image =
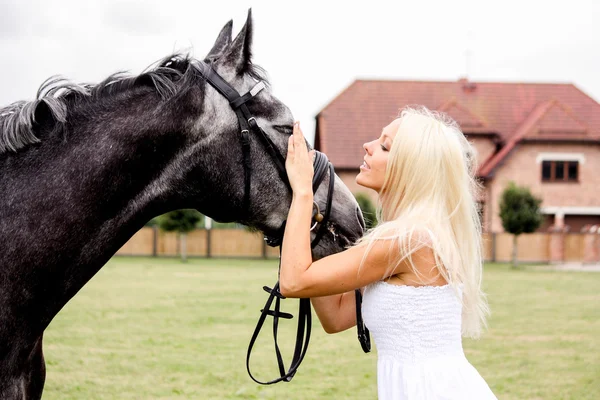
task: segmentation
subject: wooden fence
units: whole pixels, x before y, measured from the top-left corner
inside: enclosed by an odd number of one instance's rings
[[[518,239],[518,262],[537,263],[562,262],[580,262],[593,263],[600,262],[600,234],[563,233],[553,238],[551,233],[521,234]],[[219,229],[193,231],[187,234],[186,245],[188,257],[249,258],[278,258],[279,249],[266,246],[262,234],[241,229]],[[145,227],[139,231],[118,251],[116,255],[165,256],[179,256],[179,243],[178,234],[171,232],[164,232],[155,227]],[[509,262],[512,256],[513,236],[505,233],[483,234],[483,251],[485,260],[495,262]]]
[[[213,229],[209,230],[200,229],[187,233],[186,244],[186,253],[188,257],[242,258],[277,258],[280,250],[266,246],[262,234],[248,231],[243,229]],[[165,232],[155,227],[144,227],[139,231],[118,251],[116,255],[161,256],[178,256],[180,245],[178,234],[174,232]]]
[[[569,262],[600,263],[600,235],[596,233],[533,233],[519,235],[517,242],[517,260],[522,263],[554,263]],[[513,235],[506,233],[483,234],[483,251],[485,260],[495,262],[511,262],[513,247]]]

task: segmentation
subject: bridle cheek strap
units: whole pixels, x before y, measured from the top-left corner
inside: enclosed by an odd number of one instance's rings
[[[306,353],[310,338],[312,321],[310,299],[300,299],[296,341],[292,362],[287,373],[277,341],[277,336],[280,319],[292,319],[293,315],[280,311],[280,301],[286,298],[279,293],[279,280],[272,289],[266,286],[262,287],[269,295],[249,344],[246,360],[248,374],[256,382],[260,384],[271,384],[282,381],[289,382],[295,374]],[[240,142],[242,147],[244,174],[244,203],[243,210],[248,210],[250,206],[251,176],[251,164],[250,160],[251,146],[251,133],[257,137],[271,157],[276,166],[281,179],[291,191],[285,167],[285,157],[278,151],[277,147],[256,121],[250,112],[246,104],[265,88],[265,83],[259,82],[245,94],[240,96],[238,92],[232,87],[208,64],[198,61],[202,74],[213,88],[228,100],[239,121],[240,131]],[[267,316],[273,317],[273,333],[276,354],[280,377],[267,382],[258,381],[252,374],[249,367],[251,351]],[[313,194],[317,191],[325,176],[329,175],[329,181],[326,204],[324,215],[320,215],[319,228],[311,244],[311,249],[315,248],[327,230],[331,212],[335,177],[335,172],[333,166],[324,154],[317,151],[315,155],[313,185],[312,183]],[[362,321],[360,310],[361,293],[357,289],[356,298],[358,336],[364,351],[370,351],[369,333]],[[281,246],[285,227],[285,220],[275,236],[264,236],[269,246]],[[245,220],[242,215],[238,220]],[[270,309],[274,302],[274,310]]]
[[[256,327],[254,331],[248,347],[246,362],[247,371],[252,380],[260,384],[268,385],[283,381],[288,383],[293,378],[307,351],[311,333],[312,320],[310,299],[304,298],[299,300],[298,321],[295,346],[291,364],[287,372],[277,341],[277,332],[280,318],[291,319],[292,315],[280,312],[280,301],[285,298],[279,291],[279,280],[272,288],[264,285],[263,290],[270,294],[263,308]],[[257,380],[252,374],[250,368],[250,360],[251,352],[267,316],[273,316],[273,335],[277,362],[281,377],[265,382]],[[313,178],[313,190],[316,191],[326,175],[329,171],[329,182],[325,212],[318,231],[311,243],[311,248],[315,247],[321,239],[325,231],[330,215],[335,179],[335,175],[333,167],[324,154],[320,152],[315,152],[315,172]],[[280,258],[279,271],[281,267],[281,255],[283,234],[286,222],[284,221],[278,231],[281,236],[276,239],[270,238],[267,243],[280,246]],[[269,309],[274,300],[274,310]]]

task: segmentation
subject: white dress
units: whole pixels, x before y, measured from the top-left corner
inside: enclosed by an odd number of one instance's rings
[[[484,380],[466,358],[463,351],[461,336],[461,303],[453,287],[449,285],[436,287],[432,286],[413,287],[395,285],[380,281],[367,286],[364,291],[362,309],[365,324],[371,332],[378,352],[378,366],[377,375],[379,400],[460,400],[476,399],[481,400],[496,399]]]

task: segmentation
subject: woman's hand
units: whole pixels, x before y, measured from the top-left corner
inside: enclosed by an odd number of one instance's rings
[[[293,130],[293,135],[289,137],[288,150],[286,161],[286,169],[291,187],[293,191],[294,195],[312,195],[312,181],[314,173],[313,161],[315,153],[314,150],[308,151],[305,139],[299,126],[299,122],[295,122]]]

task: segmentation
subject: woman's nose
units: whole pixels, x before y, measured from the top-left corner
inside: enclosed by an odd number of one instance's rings
[[[363,144],[363,149],[364,149],[366,153],[370,155],[369,146],[370,142],[368,142]]]

